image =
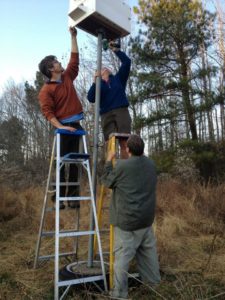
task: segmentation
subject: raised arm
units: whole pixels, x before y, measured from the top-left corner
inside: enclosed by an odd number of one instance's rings
[[[107,157],[106,162],[104,169],[103,174],[101,178],[102,184],[111,189],[116,187],[118,181],[120,176],[119,175],[120,173],[118,169],[117,165],[113,168],[112,160],[115,158],[115,153],[113,152],[109,152]]]
[[[131,64],[131,59],[123,52],[118,48],[113,47],[111,42],[109,45],[111,50],[112,50],[119,59],[121,61],[121,65],[118,72],[117,72],[116,76],[118,76],[121,82],[125,89],[126,83],[127,81],[129,76]]]
[[[71,36],[71,55],[70,60],[66,69],[64,72],[65,75],[67,75],[73,80],[78,76],[79,68],[79,53],[77,41],[77,31],[75,27],[70,27],[69,29]]]
[[[71,52],[74,53],[79,53],[77,41],[77,31],[75,27],[70,27],[69,29],[71,36]]]

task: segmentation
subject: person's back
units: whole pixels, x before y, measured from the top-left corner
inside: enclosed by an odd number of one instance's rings
[[[142,156],[132,156],[126,160],[119,160],[116,165],[117,178],[111,187],[113,188],[113,193],[111,207],[110,222],[124,230],[135,230],[152,225],[154,219],[156,196],[156,184],[157,180],[155,167],[153,161],[149,159],[145,156],[141,155]]]
[[[113,297],[127,298],[128,292],[128,279],[127,274],[129,267],[129,263],[136,256],[138,269],[142,281],[146,283],[157,284],[160,282],[160,277],[158,260],[156,248],[156,242],[152,228],[155,213],[156,195],[156,188],[157,178],[154,163],[149,159],[143,155],[144,149],[144,142],[138,135],[132,135],[128,138],[126,151],[129,157],[127,160],[119,160],[113,169],[112,160],[115,156],[115,153],[109,153],[102,178],[102,183],[113,190],[110,208],[110,223],[114,225],[114,252],[115,256],[114,269],[114,286],[112,292]]]

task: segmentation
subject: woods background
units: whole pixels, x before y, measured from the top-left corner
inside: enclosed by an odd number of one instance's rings
[[[207,180],[220,181],[224,179],[225,167],[224,141],[225,135],[225,113],[224,108],[225,80],[224,16],[218,2],[214,13],[207,11],[201,1],[161,1],[139,1],[139,6],[134,9],[140,23],[136,25],[136,35],[122,40],[122,49],[128,53],[132,60],[132,70],[127,87],[127,91],[133,123],[132,132],[140,134],[146,141],[146,154],[151,155],[156,161],[159,173],[164,173],[177,175],[181,174],[191,177],[195,175]],[[0,162],[3,178],[14,183],[18,181],[28,183],[43,180],[46,175],[51,147],[52,130],[40,111],[37,95],[43,83],[42,75],[38,71],[34,83],[27,82],[19,84],[10,81],[4,86],[0,104]],[[81,62],[79,76],[75,81],[75,85],[83,105],[85,116],[84,125],[89,135],[89,145],[92,146],[93,131],[94,107],[86,99],[87,91],[91,84],[94,71],[96,67],[96,46],[91,39],[87,46],[89,54],[84,56],[80,48]],[[115,72],[119,66],[114,55],[108,51],[104,52],[103,64],[108,64]],[[62,58],[65,67],[70,53]],[[100,135],[100,146],[103,139]]]
[[[155,160],[159,176],[157,195],[157,207],[155,225],[162,278],[162,284],[155,290],[143,286],[131,291],[132,299],[154,300],[163,299],[224,299],[225,291],[225,197],[225,52],[225,20],[223,9],[217,0],[211,1],[213,10],[207,11],[202,1],[194,0],[139,0],[139,5],[134,9],[138,22],[133,24],[134,28],[132,36],[122,40],[122,50],[128,54],[132,61],[132,68],[127,87],[127,93],[130,103],[130,111],[132,118],[132,132],[139,134],[144,138],[146,144],[145,153]],[[54,130],[41,114],[38,99],[38,92],[45,81],[37,70],[34,82],[22,82],[18,84],[11,80],[4,86],[0,99],[0,252],[0,299],[44,299],[48,300],[53,299],[54,273],[54,265],[50,263],[34,270],[33,266],[37,237],[51,151]],[[94,106],[87,101],[86,95],[91,84],[96,66],[96,41],[90,38],[84,49],[80,48],[80,70],[75,85],[83,106],[85,117],[83,125],[88,133],[88,146],[92,155],[94,130]],[[110,50],[103,52],[103,65],[107,65],[116,72],[119,67],[119,62]],[[81,227],[87,230],[89,223],[89,207],[85,203],[81,207]],[[104,159],[103,138],[100,132],[99,141],[99,156],[98,171],[100,176]],[[61,220],[63,229],[70,225],[74,217],[73,211],[65,209],[65,217]],[[77,291],[72,291],[67,299],[93,299],[88,292],[79,295]],[[46,222],[46,230],[54,230],[54,211]],[[48,253],[54,252],[54,240],[45,243],[44,250]],[[65,68],[70,54],[62,55],[61,59]],[[82,246],[78,255],[86,255],[87,249]],[[108,226],[108,215],[104,214],[105,226]],[[108,247],[108,241],[103,238],[103,245]]]

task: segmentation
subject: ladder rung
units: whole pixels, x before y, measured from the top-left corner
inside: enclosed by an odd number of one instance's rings
[[[53,236],[55,235],[55,231],[44,231],[46,232],[42,232],[42,236],[48,237]],[[61,234],[65,234],[70,233],[68,234],[76,232],[75,228],[74,230],[68,230],[62,231],[62,230],[58,233]]]
[[[98,275],[100,276],[95,276],[83,278],[69,280],[63,281],[58,282],[58,286],[60,287],[67,286],[75,284],[81,284],[83,283],[96,281],[100,280],[104,280],[104,276],[102,275]]]
[[[55,235],[55,231],[44,231],[46,232],[42,232],[41,236],[46,237],[50,237]]]
[[[73,232],[62,232],[64,233],[60,232],[59,235],[59,237],[67,237],[82,236],[96,234],[96,231],[81,231],[77,232],[71,231]]]
[[[55,255],[53,254],[51,255],[39,256],[38,260],[46,260],[50,259],[55,258]],[[63,253],[59,254],[59,257],[63,257],[75,255],[77,254],[73,252],[69,252],[67,253]]]
[[[69,161],[63,161],[62,163],[66,164],[64,163],[71,164],[83,164],[84,162],[85,161],[81,161],[75,160],[77,161],[71,160],[67,160]]]
[[[75,164],[82,163],[83,163],[88,160],[88,158],[84,159],[86,158],[78,158],[74,159],[68,158],[61,158],[60,161],[62,163],[72,163],[70,164],[75,163]]]
[[[102,252],[103,255],[110,255],[110,252],[109,251],[106,251]],[[100,253],[98,252],[97,251],[96,255],[100,256]]]
[[[62,157],[60,158],[64,160],[67,159],[74,160],[81,159],[85,159],[85,160],[89,158],[91,156],[87,153],[80,153],[73,152],[69,153],[65,155]]]
[[[79,201],[79,200],[83,201],[87,200],[91,200],[92,199],[89,195],[89,197],[59,197],[59,200],[62,201]]]
[[[60,182],[60,186],[78,186],[81,184],[78,182]],[[51,186],[56,186],[56,183],[55,182],[51,182]],[[53,191],[49,191],[47,192],[51,192]],[[54,190],[53,190],[54,192],[56,191]]]

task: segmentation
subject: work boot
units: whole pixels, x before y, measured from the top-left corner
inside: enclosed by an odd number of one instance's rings
[[[65,205],[64,202],[60,201],[60,209],[65,209]],[[51,200],[54,204],[54,208],[55,206],[55,195],[52,195]]]
[[[80,201],[68,201],[68,207],[76,209],[76,208],[80,208]]]
[[[60,209],[65,209],[65,205],[64,202],[60,201]]]
[[[64,202],[61,201],[59,206],[60,210],[65,209],[66,206],[65,206]],[[54,207],[56,208],[55,201],[54,203]]]

